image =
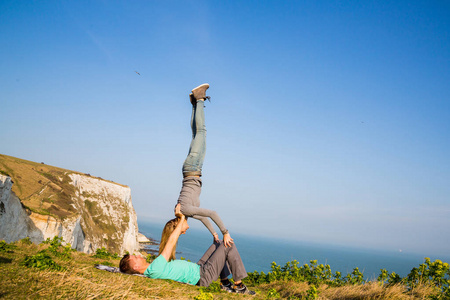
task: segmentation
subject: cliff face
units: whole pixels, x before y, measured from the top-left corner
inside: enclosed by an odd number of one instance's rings
[[[0,155],[0,221],[0,240],[11,242],[28,237],[34,242],[38,243],[48,238],[60,236],[75,249],[88,253],[95,252],[96,248],[106,247],[109,251],[117,253],[134,252],[139,250],[137,218],[131,200],[131,191],[129,187],[83,174]]]

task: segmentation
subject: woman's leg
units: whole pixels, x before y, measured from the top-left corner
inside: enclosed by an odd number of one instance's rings
[[[191,125],[193,136],[190,146],[188,155],[183,165],[183,173],[184,177],[189,176],[201,176],[202,167],[205,155],[206,149],[206,131],[204,109],[204,98],[202,99],[196,99],[193,103],[193,108],[191,120]],[[202,85],[196,88],[204,88],[203,94],[209,86]]]

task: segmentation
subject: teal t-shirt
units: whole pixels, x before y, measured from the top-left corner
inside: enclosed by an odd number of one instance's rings
[[[165,258],[160,254],[147,268],[144,273],[145,276],[155,279],[169,279],[177,281],[194,285],[200,280],[200,266],[194,263],[183,260],[174,260],[168,263]]]

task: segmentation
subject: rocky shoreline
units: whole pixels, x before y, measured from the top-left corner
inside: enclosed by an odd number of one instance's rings
[[[159,250],[160,241],[154,239],[150,237],[148,237],[143,234],[139,232],[138,235],[138,240],[140,247],[141,250],[144,251],[149,254],[153,255],[157,255]]]

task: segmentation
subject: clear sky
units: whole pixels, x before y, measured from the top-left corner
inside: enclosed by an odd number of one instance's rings
[[[450,5],[448,1],[89,1],[4,1],[0,2],[0,153],[100,176],[131,187],[134,206],[140,220],[159,222],[170,219],[181,187],[181,169],[191,138],[189,124],[191,110],[188,95],[192,88],[205,82],[210,83],[211,103],[206,103],[208,138],[201,199],[203,207],[217,210],[233,236],[233,232],[305,241],[417,253],[425,255],[450,255]]]

